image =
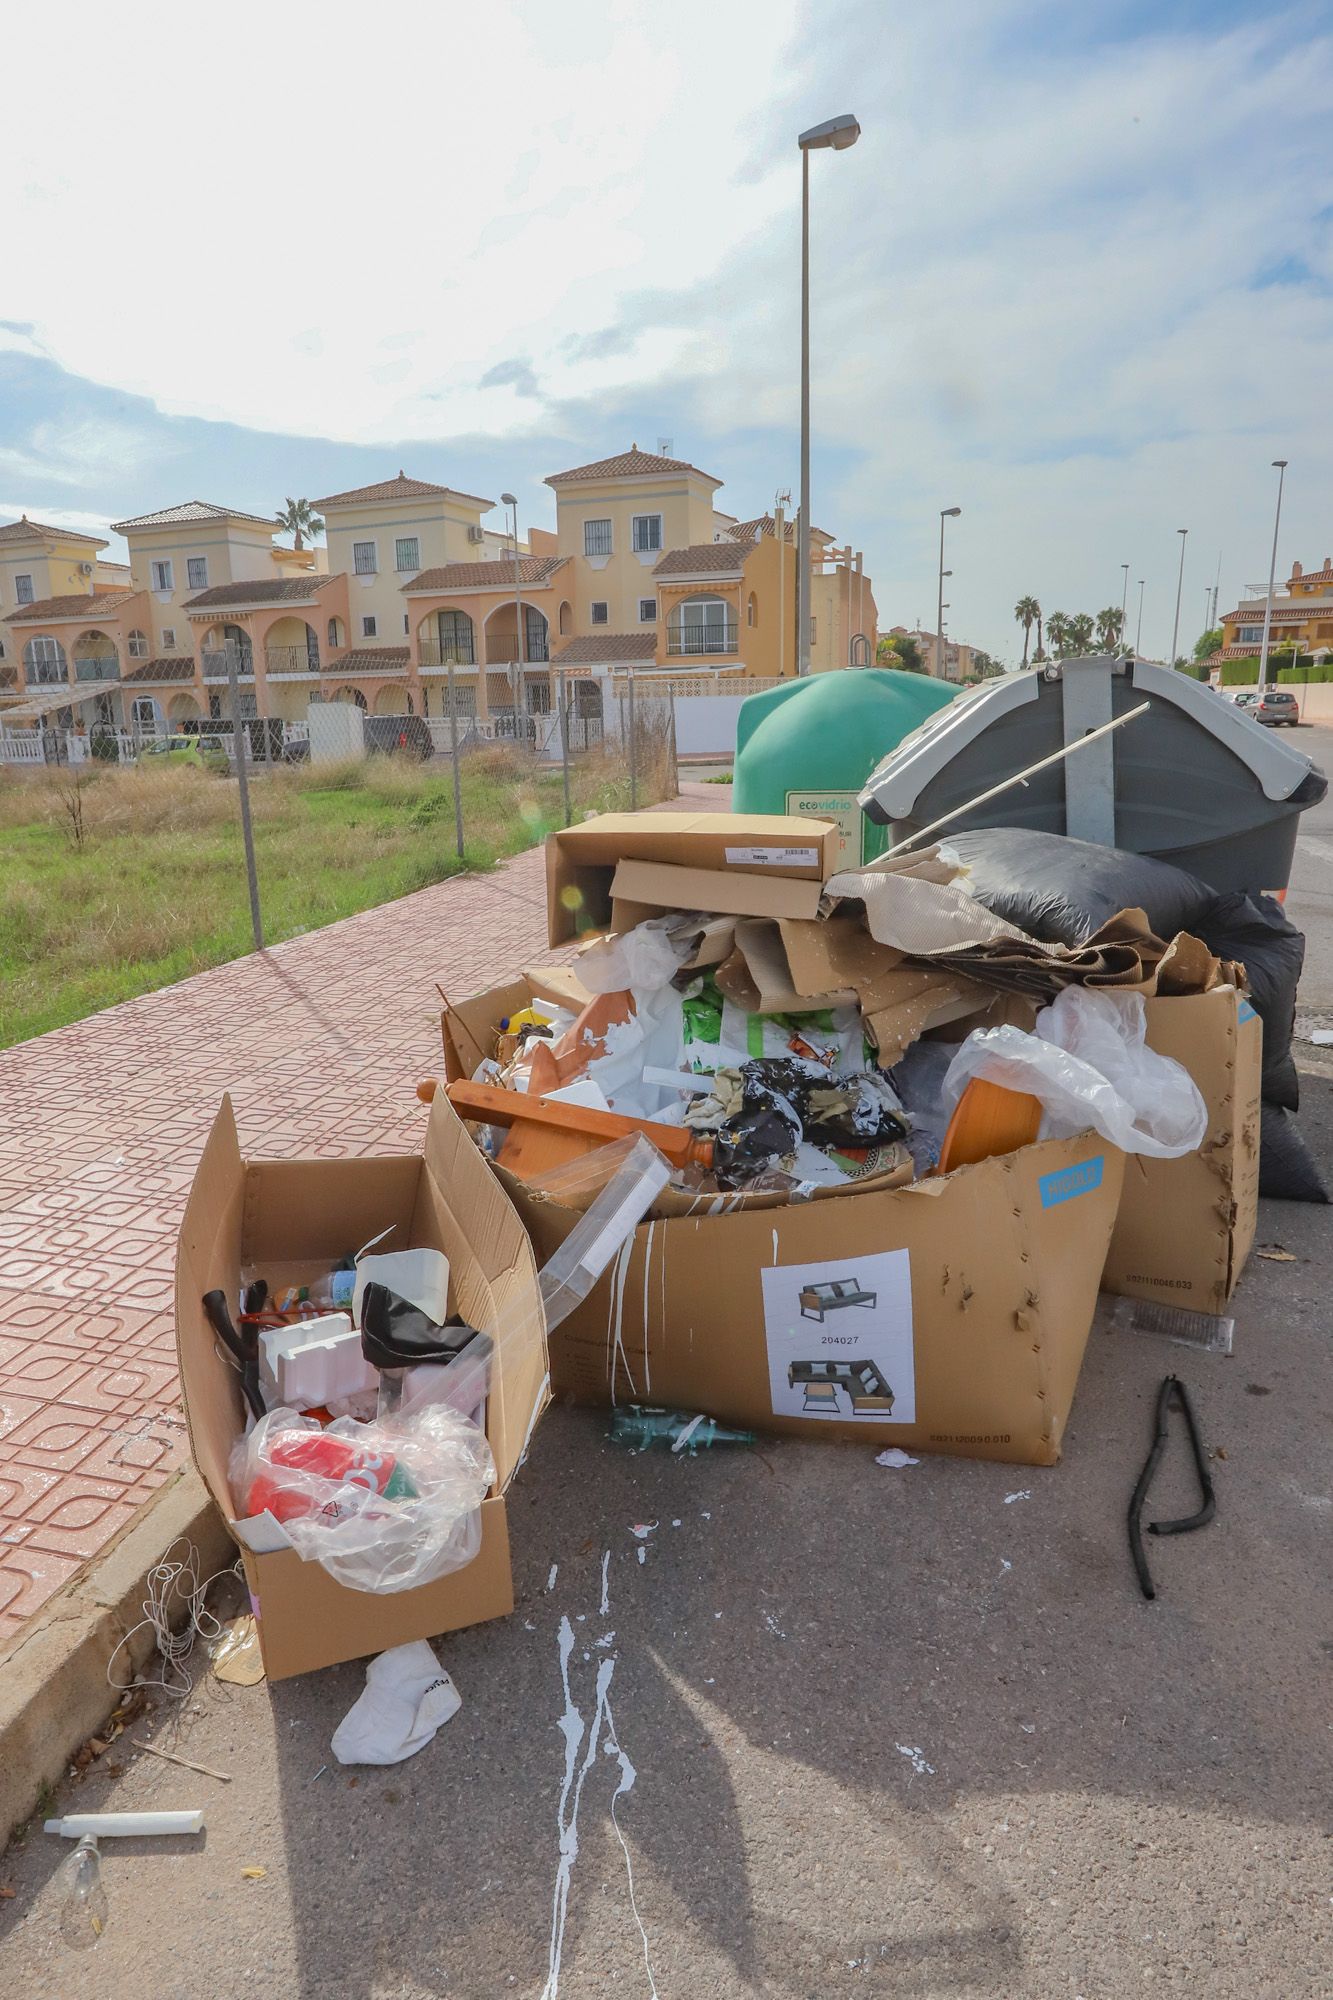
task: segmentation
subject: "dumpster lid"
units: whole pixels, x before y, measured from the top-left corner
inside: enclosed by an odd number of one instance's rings
[[[979,685],[924,722],[879,764],[859,797],[863,808],[871,798],[890,821],[912,818],[919,795],[956,755],[999,719],[1040,698],[1042,686],[1060,678],[1060,665],[1053,668],[1021,671]],[[1105,659],[1106,670],[1126,675],[1135,692],[1151,700],[1169,701],[1249,767],[1267,798],[1276,802],[1291,797],[1317,767],[1309,756],[1283,741],[1207,685],[1177,671],[1140,660]],[[996,772],[996,782],[1010,772]]]

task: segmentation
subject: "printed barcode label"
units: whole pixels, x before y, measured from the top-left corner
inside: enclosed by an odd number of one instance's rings
[[[727,863],[733,865],[784,867],[816,867],[819,863],[819,849],[812,847],[787,847],[751,846],[747,847],[727,847],[725,851]]]

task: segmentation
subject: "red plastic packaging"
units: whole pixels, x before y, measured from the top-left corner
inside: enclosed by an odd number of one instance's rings
[[[285,1466],[335,1483],[384,1495],[397,1470],[397,1460],[390,1454],[367,1450],[339,1437],[315,1430],[290,1430],[273,1433],[265,1456],[273,1467]],[[339,1518],[343,1511],[333,1497],[321,1507],[300,1487],[261,1471],[253,1482],[247,1500],[247,1511],[253,1515],[267,1510],[279,1521],[320,1513],[329,1518]],[[410,1490],[400,1474],[399,1486]]]

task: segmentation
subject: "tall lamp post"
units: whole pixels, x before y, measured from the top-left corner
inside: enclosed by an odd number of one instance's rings
[[[817,149],[843,150],[855,144],[860,134],[859,122],[850,114],[842,114],[807,130],[797,138],[802,161],[801,325],[800,499],[798,525],[797,675],[806,676],[810,673],[810,287],[809,260],[809,154]]]
[[[1186,539],[1188,532],[1188,528],[1176,530],[1181,539],[1180,546],[1180,559],[1178,575],[1178,582],[1170,657],[1168,664],[1174,669],[1177,654],[1178,632]]]
[[[940,510],[940,534],[936,667],[936,677],[942,680],[944,676],[943,593],[945,577],[953,574],[944,568],[945,536],[945,523],[948,518],[957,518],[961,513],[961,507],[955,506]]]
[[[501,503],[512,510],[513,554],[516,624],[516,662],[513,672],[514,731],[516,740],[518,735],[519,715],[519,691],[521,684],[521,668],[524,658],[520,563],[517,519],[517,498],[511,493],[506,492],[501,495]]]
[[[1127,608],[1127,599],[1129,564],[1123,562],[1121,566],[1123,572],[1121,618],[1119,638],[1119,646],[1123,651],[1125,644],[1125,639]]]
[[[1266,687],[1273,598],[1283,486],[1287,461],[1272,461],[1272,467],[1279,470],[1279,477],[1269,581],[1262,636],[1258,680],[1260,691]]]
[[[1138,584],[1140,592],[1140,597],[1136,630],[1135,657],[1141,657],[1141,635],[1144,598],[1145,579],[1139,579]]]

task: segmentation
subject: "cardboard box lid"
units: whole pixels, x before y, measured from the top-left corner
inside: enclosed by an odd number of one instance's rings
[[[612,902],[637,907],[771,918],[814,918],[818,910],[822,885],[817,881],[663,864],[629,858],[616,865],[611,885]]]
[[[233,1302],[246,1245],[257,1237],[264,1252],[285,1235],[300,1255],[341,1254],[346,1230],[356,1231],[373,1210],[390,1212],[405,1238],[442,1237],[450,1259],[454,1307],[497,1342],[487,1426],[501,1490],[512,1477],[549,1395],[544,1322],[531,1243],[512,1206],[441,1092],[432,1107],[423,1156],[248,1163],[241,1156],[230,1097],[224,1096],[195,1175],[178,1236],[176,1275],[176,1324],[182,1394],[194,1461],[225,1518],[234,1518],[227,1459],[243,1424],[238,1373],[218,1343],[201,1305],[204,1292],[220,1287]]]
[[[784,815],[649,812],[641,814],[606,814],[547,836],[548,941],[553,946],[606,927],[610,919],[610,875],[621,863],[637,863],[680,870],[702,870],[719,878],[821,884],[837,865],[839,830],[831,821]],[[663,907],[699,908],[759,916],[783,914],[765,902],[743,904],[697,897],[692,903],[667,902]],[[790,914],[814,914],[804,906]]]

